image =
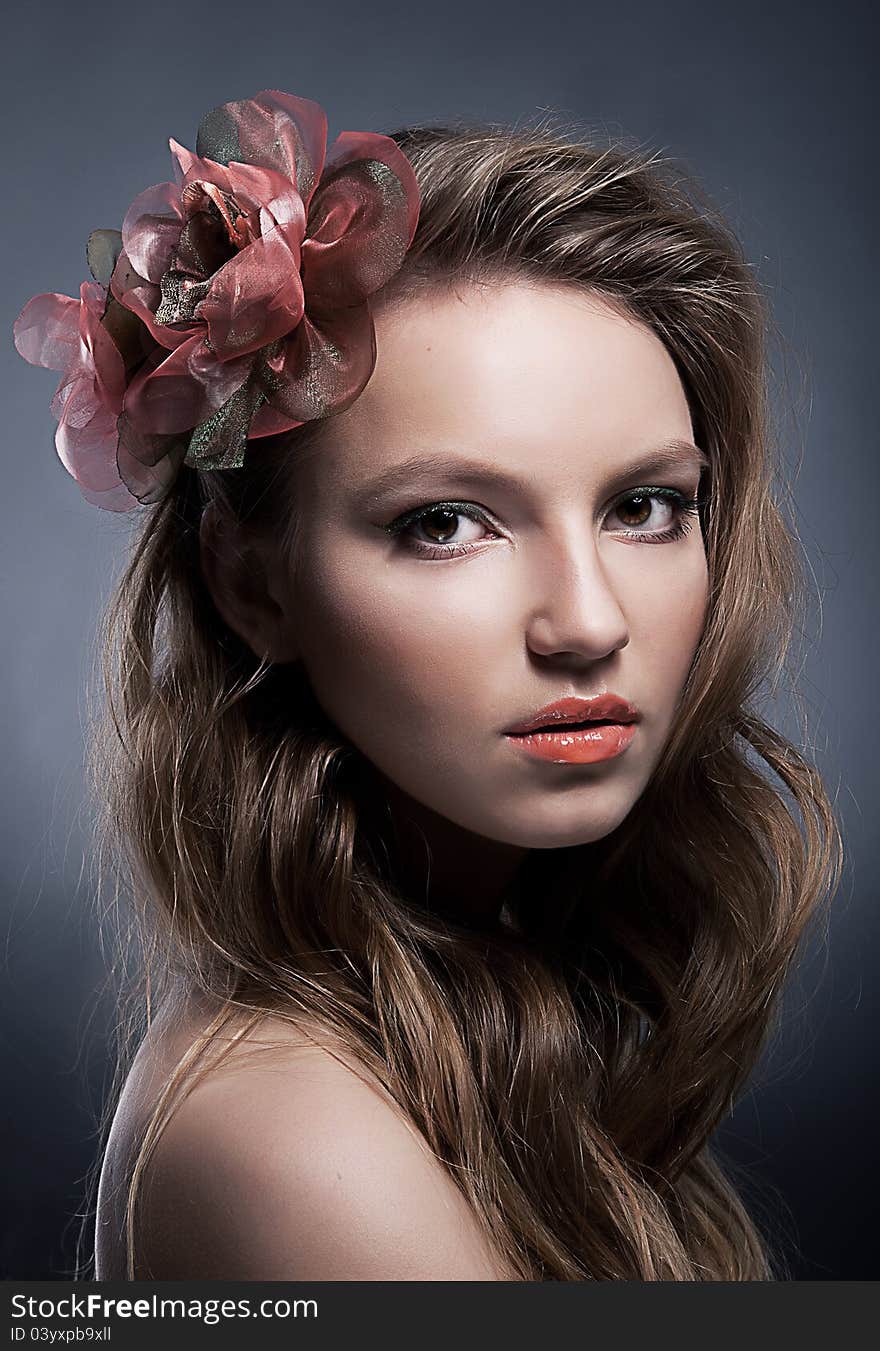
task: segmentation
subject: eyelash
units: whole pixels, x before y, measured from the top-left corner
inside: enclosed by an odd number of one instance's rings
[[[444,511],[467,517],[493,529],[492,524],[484,512],[470,503],[457,501],[438,501],[414,508],[383,527],[393,537],[399,537],[408,549],[420,556],[431,559],[441,559],[470,553],[482,546],[483,541],[473,541],[460,544],[429,544],[404,535],[405,530],[438,511]],[[655,498],[671,501],[676,508],[678,517],[674,526],[662,532],[646,532],[629,529],[622,532],[624,537],[650,543],[674,542],[688,534],[702,504],[700,497],[689,498],[677,489],[661,487],[647,487],[631,490],[615,502],[610,509],[612,512],[627,502]]]

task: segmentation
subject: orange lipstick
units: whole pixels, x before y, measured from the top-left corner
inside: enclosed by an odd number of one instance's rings
[[[586,764],[613,758],[626,750],[634,738],[641,715],[635,705],[613,693],[608,693],[590,698],[568,696],[547,705],[505,732],[508,741],[534,758],[560,763]]]

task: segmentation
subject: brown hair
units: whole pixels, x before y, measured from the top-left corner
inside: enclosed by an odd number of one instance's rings
[[[395,889],[362,797],[363,757],[321,714],[295,670],[262,665],[218,617],[199,570],[199,516],[212,500],[252,531],[275,530],[292,549],[297,515],[284,466],[332,433],[332,419],[254,444],[245,469],[202,474],[183,467],[168,499],[150,509],[107,617],[107,720],[93,757],[107,845],[126,860],[133,929],[118,926],[122,948],[136,940],[139,967],[116,1073],[121,1086],[137,1026],[180,987],[211,992],[225,1009],[168,1085],[143,1140],[128,1199],[128,1273],[135,1275],[136,1189],[163,1125],[227,1024],[266,1011],[323,1025],[387,1088],[461,1189],[494,1247],[523,1279],[741,1280],[785,1275],[709,1141],[742,1090],[772,1029],[781,988],[807,923],[838,884],[843,848],[831,804],[814,766],[758,713],[759,698],[779,682],[806,589],[795,536],[780,510],[768,411],[765,303],[736,238],[681,170],[636,148],[579,139],[542,128],[425,127],[393,133],[415,168],[422,199],[419,227],[401,271],[377,302],[391,305],[457,282],[524,278],[596,292],[651,327],[672,354],[690,404],[696,440],[710,458],[702,523],[710,580],[709,614],[664,755],[640,800],[613,834],[588,846],[531,854],[512,910],[517,932],[478,933],[419,910]]]

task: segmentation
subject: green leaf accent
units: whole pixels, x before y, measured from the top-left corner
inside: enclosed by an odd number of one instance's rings
[[[265,396],[250,376],[245,384],[230,397],[225,404],[193,430],[185,460],[186,465],[202,470],[237,468],[244,464],[249,426],[255,412],[265,400]]]
[[[208,158],[226,166],[231,161],[243,162],[244,158],[239,141],[237,125],[225,107],[221,105],[206,113],[200,123],[197,135],[196,154],[201,158]]]
[[[88,265],[94,279],[107,288],[122,247],[122,236],[120,231],[99,229],[91,232],[88,238],[86,252]]]

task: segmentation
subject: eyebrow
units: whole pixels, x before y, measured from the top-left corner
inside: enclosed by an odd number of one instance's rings
[[[413,487],[435,478],[450,478],[475,486],[488,486],[515,491],[522,489],[522,482],[494,464],[437,453],[412,455],[391,466],[359,487],[357,495],[359,503],[367,503],[400,486]],[[649,477],[666,469],[683,466],[708,468],[710,463],[707,455],[691,442],[676,438],[642,453],[632,460],[613,470],[607,477],[607,482],[636,476]]]

